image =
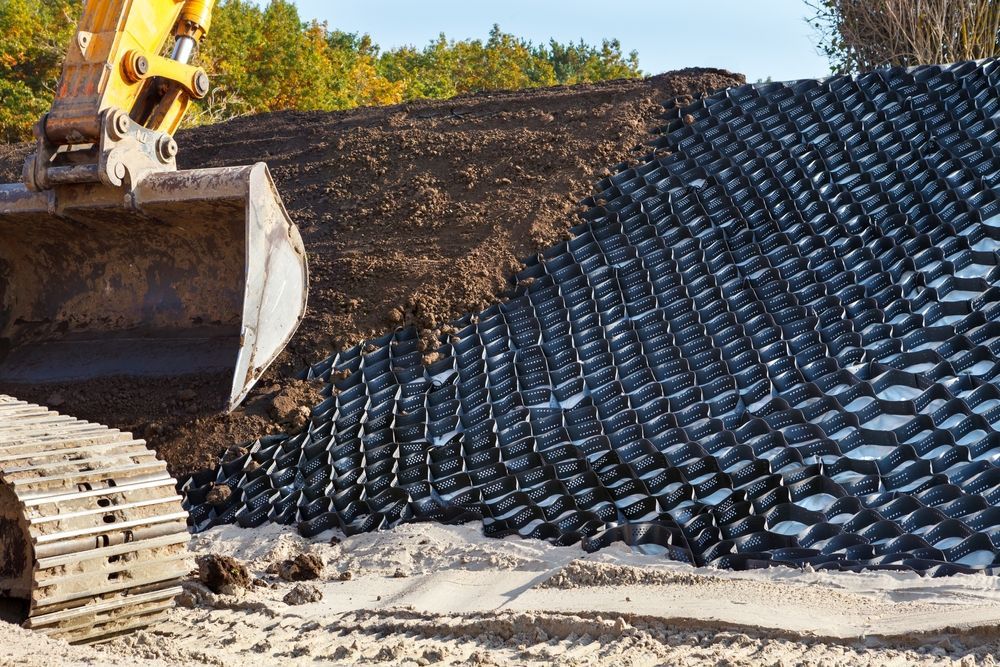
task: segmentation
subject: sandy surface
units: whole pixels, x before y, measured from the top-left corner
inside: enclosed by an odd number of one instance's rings
[[[577,547],[554,547],[540,541],[484,539],[478,525],[452,527],[414,523],[391,531],[346,538],[331,532],[309,541],[287,528],[273,526],[248,532],[231,526],[194,538],[194,552],[232,555],[245,563],[258,584],[235,595],[216,595],[192,579],[179,606],[162,625],[98,648],[74,648],[0,623],[0,664],[44,666],[79,664],[314,665],[318,664],[453,665],[528,664],[618,665],[798,665],[991,664],[1000,651],[1000,581],[979,575],[933,580],[912,575],[802,572],[785,569],[739,573],[691,568],[616,546],[588,556]],[[314,553],[326,563],[321,579],[296,585],[266,573],[268,566],[303,553]],[[282,598],[299,585],[318,587],[323,600],[298,606],[287,605]]]

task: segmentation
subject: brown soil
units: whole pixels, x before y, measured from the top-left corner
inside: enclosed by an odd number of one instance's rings
[[[305,418],[296,408],[318,403],[320,387],[290,379],[336,351],[401,326],[415,325],[431,347],[441,326],[467,312],[482,309],[505,292],[522,259],[564,237],[582,209],[579,203],[613,164],[637,159],[647,151],[641,146],[658,125],[662,102],[743,83],[744,77],[719,70],[689,69],[641,80],[472,96],[452,100],[332,113],[300,112],[262,115],[181,133],[181,168],[219,167],[267,161],[291,216],[300,227],[310,257],[310,310],[297,335],[245,404],[231,415],[217,414],[226,378],[176,378],[167,383],[116,379],[56,387],[0,387],[25,400],[51,404],[64,412],[136,432],[160,451],[176,475],[211,467],[224,450],[264,435],[301,429]],[[0,147],[0,179],[17,181],[26,146]]]
[[[229,556],[212,554],[202,556],[197,559],[199,580],[212,591],[216,593],[233,594],[239,590],[248,588],[251,583],[249,572],[244,564]]]
[[[320,557],[310,553],[300,553],[295,558],[273,564],[273,568],[269,568],[283,580],[295,582],[319,579],[323,575],[324,563]]]

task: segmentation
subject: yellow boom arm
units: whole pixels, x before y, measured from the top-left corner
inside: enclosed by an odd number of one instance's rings
[[[152,170],[173,169],[177,147],[172,138],[193,99],[203,98],[209,91],[209,79],[204,70],[189,63],[195,47],[208,32],[215,0],[85,0],[77,33],[69,47],[53,105],[36,129],[40,150],[25,168],[25,182],[32,190],[45,190],[64,184],[98,181],[115,186],[136,182],[142,174]],[[174,40],[170,57],[163,56],[170,40]],[[115,147],[120,148],[109,160],[108,153]]]
[[[45,135],[54,144],[77,144],[97,140],[100,134],[100,113],[109,108],[124,109],[135,122],[149,129],[173,134],[178,127],[192,98],[201,99],[208,93],[209,83],[205,70],[188,64],[194,45],[208,32],[214,0],[87,0],[74,42],[69,48],[54,103],[45,123]],[[172,58],[160,56],[170,38],[177,39]]]

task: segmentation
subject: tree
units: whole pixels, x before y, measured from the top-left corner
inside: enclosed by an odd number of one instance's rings
[[[379,68],[388,80],[404,84],[404,99],[409,100],[427,98],[443,99],[459,94],[489,90],[512,89],[592,82],[621,78],[636,78],[642,76],[636,51],[624,56],[619,40],[604,40],[599,48],[582,42],[563,44],[551,39],[548,45],[537,46],[531,42],[502,31],[498,25],[493,25],[487,41],[477,40],[449,41],[443,34],[422,49],[409,46],[393,49],[380,56]]]
[[[543,48],[539,49],[539,55],[552,63],[557,82],[566,85],[624,78],[634,78],[641,74],[637,51],[632,51],[627,57],[622,54],[620,41],[604,39],[599,50],[581,40],[577,43],[562,44],[554,40],[550,41],[548,49]]]
[[[402,84],[404,99],[408,101],[418,99],[444,99],[458,95],[457,83],[454,77],[454,59],[453,44],[442,34],[421,51],[412,46],[406,46],[391,50],[380,57],[378,65],[380,72],[390,81]]]
[[[0,140],[10,142],[30,137],[32,127],[49,107],[60,72],[63,55],[74,33],[77,10],[76,3],[69,0],[3,0],[0,4],[0,117]]]
[[[195,62],[205,68],[214,84],[208,97],[193,106],[185,124],[204,124],[255,113],[285,110],[337,110],[369,105],[384,105],[425,98],[440,99],[478,91],[534,87],[642,76],[635,52],[625,57],[617,40],[605,40],[599,48],[584,43],[536,45],[493,26],[488,39],[452,41],[442,35],[422,49],[404,47],[382,52],[369,36],[333,30],[324,22],[302,20],[292,0],[222,0],[216,5],[212,31],[198,51]],[[0,141],[27,139],[32,125],[50,105],[65,49],[72,39],[80,7],[80,0],[0,0]]]
[[[806,0],[815,13],[810,22],[820,35],[820,50],[829,56],[833,73],[846,73],[864,71],[890,65],[913,66],[923,64],[939,64],[986,58],[1000,54],[1000,0]]]

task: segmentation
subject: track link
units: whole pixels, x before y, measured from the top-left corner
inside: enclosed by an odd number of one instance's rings
[[[98,642],[156,622],[180,591],[179,581],[187,572],[188,540],[187,515],[164,463],[141,441],[127,433],[59,414],[44,408],[0,394],[0,597],[16,600],[24,627],[76,643]]]

